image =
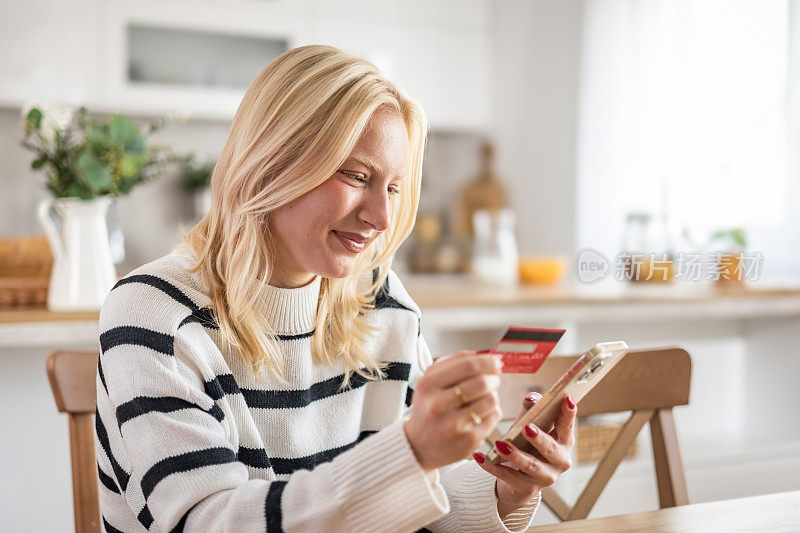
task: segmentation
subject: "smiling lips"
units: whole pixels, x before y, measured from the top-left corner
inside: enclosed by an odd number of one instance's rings
[[[359,253],[363,251],[369,238],[357,233],[340,232],[333,229],[333,233],[337,236],[344,246],[345,248],[354,253]]]

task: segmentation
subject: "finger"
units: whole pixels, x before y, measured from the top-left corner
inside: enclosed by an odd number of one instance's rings
[[[447,415],[449,422],[456,431],[460,433],[473,433],[478,436],[480,441],[484,440],[491,429],[496,427],[502,418],[502,412],[497,399],[497,393],[493,392],[491,397],[484,396],[481,400],[452,412]],[[473,418],[473,413],[477,419]]]
[[[498,395],[496,391],[492,392],[482,397],[476,401],[466,406],[461,407],[452,413],[461,420],[468,420],[473,421],[470,412],[472,412],[482,419],[487,419],[494,414],[501,414]]]
[[[472,455],[480,467],[494,476],[498,479],[507,483],[513,492],[524,498],[530,497],[544,486],[550,485],[542,485],[533,477],[519,470],[502,464],[494,465],[485,460],[484,453],[476,452]]]
[[[550,435],[546,433],[533,424],[528,424],[523,429],[522,434],[526,440],[530,443],[541,456],[544,461],[560,469],[565,470],[570,467],[570,461],[569,454],[566,448],[559,443]]]
[[[500,377],[495,374],[483,374],[468,379],[457,384],[460,388],[462,395],[458,395],[454,387],[438,390],[436,393],[436,403],[443,412],[451,411],[473,403],[497,390],[500,385]],[[462,400],[466,399],[466,403]]]
[[[479,427],[481,428],[480,441],[483,442],[489,432],[498,425],[502,418],[502,412],[499,406],[487,415],[481,416],[481,423]]]
[[[429,368],[430,368],[437,364],[441,364],[453,358],[462,357],[468,355],[478,353],[470,350],[463,350],[452,354],[441,356],[434,358],[433,362]]]
[[[517,420],[531,408],[537,402],[541,399],[542,395],[537,392],[530,392],[524,397],[523,401],[523,405],[522,409],[516,418]]]
[[[499,374],[502,368],[502,363],[495,357],[491,355],[468,355],[460,356],[456,354],[440,364],[430,367],[426,375],[430,384],[442,389],[450,387],[472,377],[482,374]]]
[[[527,476],[533,479],[542,486],[548,486],[553,484],[557,475],[555,469],[548,463],[520,450],[512,444],[506,441],[496,441],[495,446],[504,461],[513,465],[518,470]]]
[[[555,421],[554,430],[557,442],[563,445],[571,447],[574,445],[574,428],[577,412],[577,407],[573,400],[569,396],[565,396],[561,403],[561,409]]]

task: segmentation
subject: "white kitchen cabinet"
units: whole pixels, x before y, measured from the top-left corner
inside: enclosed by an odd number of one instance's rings
[[[421,103],[433,128],[439,130],[467,130],[482,131],[488,126],[490,117],[489,53],[490,47],[487,17],[481,8],[486,2],[466,2],[464,11],[446,21],[441,5],[436,2],[414,2],[402,9],[392,2],[383,6],[382,11],[375,7],[365,7],[365,14],[353,8],[338,12],[324,8],[318,12],[312,25],[311,34],[315,42],[330,44],[362,55],[371,60],[392,79],[404,87],[412,97]],[[452,6],[452,13],[460,12],[457,6]]]
[[[429,28],[408,28],[403,34],[401,45],[403,52],[397,56],[398,81],[404,85],[412,96],[418,99],[426,111],[432,127],[437,129],[481,131],[488,126],[490,118],[489,77],[489,44],[486,32],[470,28]]]
[[[296,46],[302,41],[307,18],[301,10],[305,2],[289,1],[258,2],[251,0],[190,2],[182,0],[161,1],[143,0],[134,2],[118,0],[109,4],[106,25],[108,31],[102,106],[130,113],[149,114],[177,113],[199,118],[231,120],[249,84],[266,64],[284,50]],[[163,54],[153,47],[153,38],[163,44]],[[164,80],[164,72],[174,72],[172,83]],[[185,57],[185,70],[175,64]],[[219,53],[221,47],[228,51],[227,56]],[[197,43],[196,48],[187,48],[191,42]],[[143,41],[148,34],[152,42]]]
[[[0,43],[13,52],[0,56],[0,68],[5,73],[0,83],[0,105],[18,107],[27,102],[48,99],[83,105],[93,110],[141,115],[186,114],[198,119],[231,120],[249,82],[280,50],[310,43],[331,44],[366,56],[422,103],[433,129],[483,131],[489,124],[489,0],[406,0],[344,0],[336,3],[325,0],[136,0],[77,0],[67,6],[54,0],[34,0],[17,6],[4,19]],[[213,64],[213,56],[222,48],[232,51]],[[238,87],[225,82],[235,77]],[[181,51],[190,42],[201,43]]]

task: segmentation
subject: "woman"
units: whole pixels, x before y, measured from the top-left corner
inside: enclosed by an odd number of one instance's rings
[[[552,436],[530,427],[529,438],[541,453],[536,458],[501,442],[507,464],[491,467],[480,453],[465,461],[501,418],[497,397],[500,363],[492,357],[464,351],[433,363],[419,328],[419,310],[390,269],[391,257],[412,229],[418,201],[426,127],[423,111],[368,62],[327,46],[308,46],[289,51],[272,62],[255,80],[240,105],[212,178],[213,207],[172,253],[132,272],[114,287],[101,310],[101,354],[98,369],[97,447],[102,515],[107,531],[410,531],[425,527],[435,531],[502,531],[526,529],[537,507],[539,491],[569,466],[575,406],[567,401]]]

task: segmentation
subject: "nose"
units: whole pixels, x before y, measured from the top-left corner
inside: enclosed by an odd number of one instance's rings
[[[388,191],[375,190],[370,192],[363,205],[359,215],[359,218],[371,226],[378,232],[382,232],[388,229],[390,223],[392,207],[391,200]]]

